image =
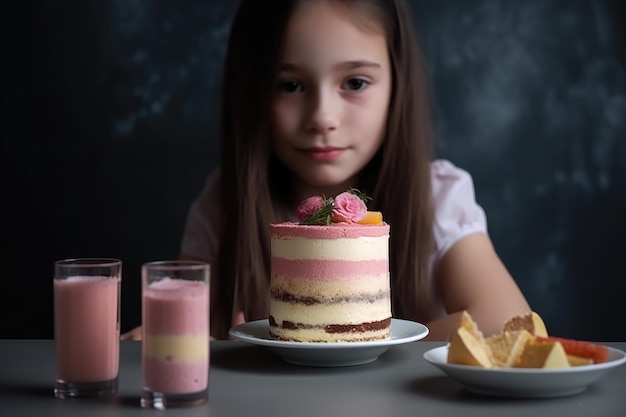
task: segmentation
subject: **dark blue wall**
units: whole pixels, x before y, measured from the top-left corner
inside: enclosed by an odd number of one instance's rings
[[[114,256],[124,260],[122,330],[127,330],[140,322],[139,269],[142,262],[176,257],[188,206],[199,191],[209,170],[218,163],[215,139],[217,89],[228,30],[237,3],[230,0],[167,2],[118,0],[109,2],[43,2],[38,5],[11,5],[3,14],[2,105],[0,236],[0,338],[52,338],[52,264],[59,258],[89,256]],[[626,327],[615,324],[626,288],[624,257],[626,226],[626,71],[623,3],[618,0],[451,0],[445,1],[411,0],[418,31],[427,54],[436,93],[437,153],[474,174],[478,199],[488,213],[489,229],[497,249],[535,309],[543,315],[552,334],[598,340],[626,340]]]

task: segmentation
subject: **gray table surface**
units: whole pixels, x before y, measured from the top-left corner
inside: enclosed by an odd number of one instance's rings
[[[563,416],[574,417],[626,416],[626,364],[614,369],[583,393],[572,396],[548,399],[511,399],[482,396],[470,393],[421,357],[424,352],[443,343],[420,341],[392,347],[374,362],[366,365],[337,368],[315,368],[292,365],[284,362],[263,347],[228,341],[211,342],[211,359],[209,401],[205,406],[162,411],[140,409],[139,402],[141,382],[140,342],[121,342],[120,393],[110,400],[82,399],[59,400],[53,397],[54,361],[54,342],[50,340],[0,340],[0,416],[137,416],[169,414],[179,416],[298,416],[346,416],[464,416]],[[608,344],[626,351],[626,342]]]

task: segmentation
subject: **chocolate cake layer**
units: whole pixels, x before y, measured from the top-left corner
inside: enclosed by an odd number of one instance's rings
[[[307,305],[307,306],[319,304],[336,304],[350,302],[373,302],[385,299],[389,299],[390,295],[389,291],[382,291],[372,294],[362,294],[354,296],[343,296],[325,297],[299,296],[273,288],[271,290],[271,297],[276,300],[291,303],[297,303]]]
[[[288,321],[283,321],[280,327],[273,316],[269,316],[269,322],[271,327],[283,328],[291,330],[306,329],[321,329],[323,328],[326,333],[362,333],[364,332],[381,330],[389,327],[391,323],[391,318],[379,321],[356,324],[333,324],[322,326],[311,325],[300,323],[295,323]]]

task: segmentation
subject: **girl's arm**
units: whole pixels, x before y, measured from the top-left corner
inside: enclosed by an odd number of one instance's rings
[[[531,311],[530,306],[514,280],[498,256],[488,235],[484,233],[473,233],[462,238],[453,245],[442,258],[435,272],[435,279],[448,315],[427,324],[430,332],[426,340],[448,340],[458,325],[459,317],[463,310],[468,310],[485,336],[499,333],[506,320],[516,315]]]

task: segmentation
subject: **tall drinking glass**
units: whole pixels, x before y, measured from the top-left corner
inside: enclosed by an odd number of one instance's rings
[[[56,357],[56,376],[54,393],[57,398],[112,395],[116,393],[118,388],[120,324],[120,294],[122,262],[118,259],[98,258],[65,259],[56,262],[53,284]]]
[[[191,261],[162,261],[149,263],[142,265],[142,357],[143,385],[141,407],[163,409],[180,406],[201,404],[207,402],[208,392],[209,360],[209,281],[210,267],[207,263]]]

